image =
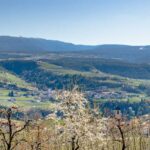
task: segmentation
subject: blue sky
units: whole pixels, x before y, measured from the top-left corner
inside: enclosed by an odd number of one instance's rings
[[[0,0],[0,35],[22,36],[29,37],[38,37],[42,38],[59,40],[79,44],[120,44],[141,45],[145,45],[150,44],[150,0]]]

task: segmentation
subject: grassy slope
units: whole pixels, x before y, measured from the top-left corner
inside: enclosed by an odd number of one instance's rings
[[[16,87],[22,88],[33,89],[33,87],[31,86],[32,85],[26,82],[20,78],[6,71],[1,68],[0,69],[0,82],[2,83],[9,84],[13,84],[18,86]]]
[[[14,97],[16,100],[16,102],[13,102],[7,101],[12,98],[8,96],[8,95],[10,91],[11,90],[7,90],[9,89],[2,87],[4,88],[0,88],[0,104],[6,106],[15,106],[13,105],[22,106],[27,106],[32,105],[29,102],[29,100],[33,100],[35,98],[33,97],[26,97],[22,95],[26,93],[27,92],[23,92],[14,90],[15,94],[16,92],[18,96]],[[2,68],[0,68],[0,83],[2,83],[10,85],[15,85],[19,88],[25,88],[29,90],[34,90],[35,88],[30,84],[26,82],[20,78],[6,71]]]
[[[54,64],[43,61],[38,61],[38,66],[36,67],[40,67],[42,69],[57,75],[81,75],[85,77],[92,78],[92,81],[96,80],[94,81],[101,83],[105,82],[106,83],[119,83],[122,85],[124,84],[129,85],[136,88],[137,87],[141,84],[145,84],[150,85],[150,81],[148,80],[139,80],[127,78],[116,75],[108,74],[109,73],[104,73],[94,68],[94,67],[90,70],[77,70],[74,68],[70,67],[65,67],[58,65],[54,65]],[[1,78],[5,82],[7,79],[7,82],[13,83],[18,85],[22,87],[26,86],[30,86],[26,82],[19,78],[7,72],[3,72],[2,74],[3,74]],[[144,92],[140,94],[136,94],[136,95],[133,93],[135,96],[130,99],[132,101],[139,101],[141,98],[146,97],[148,97],[147,96]],[[18,103],[20,103],[25,106],[26,105],[31,105],[31,103],[27,104],[25,103],[30,100],[30,98],[26,98],[22,97],[20,98],[16,98],[18,99]],[[113,88],[109,90],[121,91],[120,90],[120,88]],[[102,80],[98,78],[105,77],[106,77],[106,80]],[[35,104],[35,105],[39,105],[43,106],[46,104],[42,104],[38,103],[40,104]],[[34,107],[34,104],[32,104],[33,105]],[[23,65],[25,65],[24,63]],[[9,75],[6,75],[7,74]]]
[[[150,85],[150,80],[134,79],[133,79],[122,77],[118,75],[114,75],[106,73],[104,73],[95,69],[88,71],[81,71],[70,69],[62,68],[64,67],[52,64],[45,62],[39,62],[39,64],[41,67],[41,68],[54,73],[56,74],[63,75],[68,75],[66,74],[75,75],[82,75],[86,77],[108,77],[108,82],[116,82],[116,81],[112,79],[116,78],[120,80],[120,81],[136,87],[140,85],[141,84],[145,84]]]
[[[94,71],[94,69],[90,71],[79,71],[71,69],[64,68],[61,66],[56,65],[45,62],[39,62],[39,64],[41,67],[41,68],[54,73],[56,74],[63,75],[68,75],[66,74],[75,75],[81,75],[87,77],[105,77],[109,78],[104,82],[113,83],[115,83],[122,82],[120,83],[125,84],[136,88],[140,85],[142,84],[145,85],[150,85],[150,80],[133,79],[122,77],[117,75],[113,75],[101,72],[96,70],[96,68]],[[133,94],[131,93],[127,95],[135,95],[128,99],[128,100],[132,102],[136,101],[140,101],[142,98],[146,98],[149,99],[149,95],[148,97],[147,94],[143,92],[144,93],[138,94],[134,94],[133,92]],[[120,91],[120,88],[117,88],[113,90]],[[96,81],[98,82],[102,82],[104,81]],[[114,79],[114,78],[118,80],[117,81],[115,80]],[[121,100],[125,100],[127,99],[123,99]]]

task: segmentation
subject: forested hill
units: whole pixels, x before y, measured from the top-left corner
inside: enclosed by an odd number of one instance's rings
[[[49,40],[38,38],[30,38],[18,37],[4,36],[0,36],[0,51],[3,52],[7,52],[5,51],[12,52],[26,52],[30,53],[35,52],[53,52],[70,51],[76,51],[87,50],[93,48],[92,46],[74,45],[76,44],[62,42],[60,41],[53,40]]]
[[[117,59],[121,60],[126,61],[137,63],[146,63],[148,62],[149,64],[150,56],[150,46],[136,46],[120,45],[101,45],[99,46],[98,46],[91,51],[87,51],[90,53],[88,54],[92,54],[96,56],[101,56],[102,58]]]
[[[37,38],[32,38],[16,37],[4,36],[0,36],[0,51],[1,53],[8,52],[14,53],[18,52],[23,53],[35,53],[39,52],[43,53],[48,52],[57,52],[61,53],[65,52],[72,53],[72,52],[80,54],[82,56],[87,56],[91,55],[94,57],[104,58],[111,59],[116,59],[137,63],[150,63],[150,46],[138,46],[118,45],[108,45],[110,44],[102,45],[97,45],[93,46],[85,45],[76,45],[71,43],[67,43],[59,41],[53,40],[48,40]]]

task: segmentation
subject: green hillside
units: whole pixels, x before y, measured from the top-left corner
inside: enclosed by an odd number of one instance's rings
[[[33,89],[33,86],[32,88],[31,84],[28,83],[23,80],[15,75],[12,74],[8,72],[1,68],[0,69],[0,82],[3,83],[12,85],[16,85],[18,88],[22,88]]]
[[[134,64],[126,63],[116,60],[109,60],[93,58],[86,58],[80,59],[79,55],[75,57],[71,56],[65,57],[61,54],[55,55],[51,54],[47,55],[41,55],[31,56],[27,58],[13,59],[9,60],[5,59],[0,61],[1,70],[1,74],[0,78],[2,83],[0,89],[0,99],[1,105],[6,106],[18,106],[22,108],[29,109],[37,109],[50,110],[53,106],[54,101],[53,97],[49,97],[48,91],[51,90],[53,91],[61,89],[71,90],[75,86],[73,85],[78,85],[79,90],[85,93],[86,96],[92,105],[94,103],[102,104],[103,111],[104,113],[104,108],[108,108],[112,110],[117,105],[125,105],[127,108],[131,106],[135,106],[134,108],[136,115],[138,111],[142,114],[149,112],[147,105],[145,101],[150,99],[150,87],[149,72],[150,68],[149,65],[139,64],[137,66]],[[13,90],[15,96],[11,97],[9,93]],[[110,105],[113,104],[113,107]]]
[[[29,94],[27,93],[31,93],[37,88],[33,87],[30,83],[28,83],[16,75],[13,74],[7,71],[1,67],[0,70],[0,105],[3,106],[19,106],[19,107],[23,106],[27,106],[27,107],[31,105],[30,101],[33,100],[34,100],[35,97],[30,95],[31,96],[25,96]],[[10,95],[11,92],[13,92],[13,95]]]

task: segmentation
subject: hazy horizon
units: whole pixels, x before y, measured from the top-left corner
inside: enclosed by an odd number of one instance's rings
[[[65,41],[56,39],[49,38],[48,40],[48,38],[38,37],[32,37],[20,36],[6,35],[0,35],[0,37],[10,37],[14,38],[12,37],[19,38],[24,38],[31,39],[29,38],[34,39],[40,39],[54,41],[62,42],[75,45],[91,46],[95,46],[110,45],[116,45],[120,46],[118,45],[129,46],[150,46],[150,42],[149,44],[131,44],[117,43],[98,43],[100,44],[96,43],[98,44],[86,43],[87,44],[82,43],[78,43]]]
[[[1,22],[0,35],[16,36],[41,38],[62,41],[76,44],[93,45],[112,44],[135,45],[149,45],[149,41],[150,29],[149,31],[150,22],[149,18],[150,14],[150,1],[146,0],[143,1],[139,0],[128,0],[124,1],[120,0],[113,0],[109,1],[103,0],[63,0],[21,0],[23,1],[17,0],[0,0],[0,14]]]

